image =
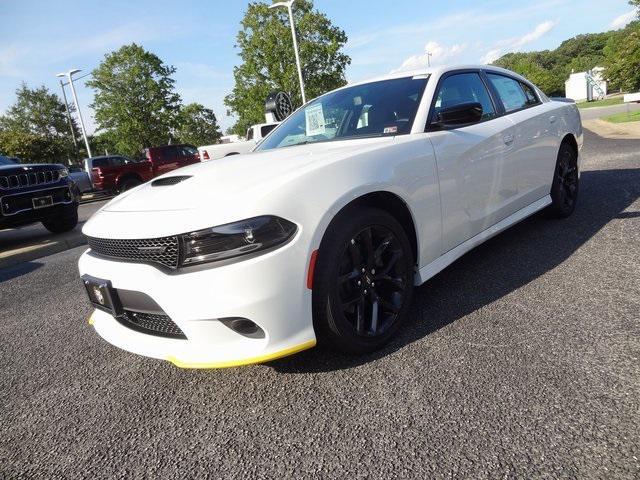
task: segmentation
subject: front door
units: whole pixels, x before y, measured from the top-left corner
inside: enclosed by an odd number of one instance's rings
[[[510,204],[517,192],[517,185],[513,184],[516,172],[510,171],[516,166],[509,160],[514,140],[514,126],[510,120],[502,116],[497,116],[497,106],[493,103],[483,79],[477,71],[451,72],[441,79],[437,88],[430,118],[430,137],[435,153],[438,171],[442,209],[443,253],[448,251],[481,232],[509,215]],[[464,103],[480,103],[483,108],[482,119],[477,123],[454,128],[438,129],[434,122],[439,110]]]

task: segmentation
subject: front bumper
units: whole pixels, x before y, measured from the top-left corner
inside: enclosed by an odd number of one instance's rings
[[[24,191],[0,192],[0,228],[4,228],[15,227],[37,222],[50,218],[62,215],[68,214],[70,209],[77,208],[78,201],[68,183],[61,186],[51,187],[40,189],[33,189]],[[34,209],[31,199],[43,196],[52,196],[52,204],[43,208]]]
[[[128,328],[104,311],[96,310],[89,320],[99,335],[112,344],[133,353],[170,361],[179,367],[196,368],[217,368],[264,362],[313,347],[316,342],[311,313],[311,291],[305,288],[306,281],[307,251],[295,240],[281,248],[259,256],[224,266],[200,268],[182,272],[165,272],[151,265],[113,261],[92,255],[89,249],[79,260],[79,272],[110,281],[114,289],[141,292],[151,297],[183,332],[187,339],[161,337]],[[252,338],[236,332],[219,320],[233,317],[250,319],[264,331],[264,338]]]

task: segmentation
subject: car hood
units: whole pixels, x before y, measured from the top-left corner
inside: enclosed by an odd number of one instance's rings
[[[331,162],[336,162],[378,147],[383,143],[393,142],[391,137],[320,143],[288,147],[260,152],[230,156],[185,167],[159,177],[112,200],[103,210],[107,212],[134,212],[179,211],[201,209],[212,209],[242,205],[253,205],[268,193],[316,168]],[[157,180],[181,176],[190,177],[176,183],[161,185]]]

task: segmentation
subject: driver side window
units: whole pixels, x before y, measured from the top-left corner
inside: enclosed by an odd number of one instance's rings
[[[482,107],[482,120],[486,120],[496,117],[496,112],[488,92],[483,82],[478,73],[458,73],[450,76],[444,79],[441,83],[435,98],[434,110],[432,118],[437,118],[438,113],[443,109],[469,103],[479,103]]]

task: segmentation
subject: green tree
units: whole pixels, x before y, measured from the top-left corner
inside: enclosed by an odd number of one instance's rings
[[[177,141],[198,146],[216,144],[222,135],[215,115],[213,111],[198,103],[191,103],[181,108],[178,115],[178,125],[175,134]]]
[[[556,94],[563,89],[563,79],[561,84],[560,79],[553,71],[553,66],[550,62],[546,61],[549,55],[548,51],[543,52],[519,53],[509,53],[497,60],[494,64],[516,72],[528,79],[545,92],[551,94]]]
[[[249,4],[236,40],[236,46],[240,49],[241,65],[234,68],[235,88],[225,99],[229,114],[236,114],[237,122],[233,128],[234,133],[243,135],[251,124],[264,122],[264,102],[272,91],[284,91],[290,94],[295,105],[301,105],[302,101],[300,92],[288,15],[285,8],[269,9],[266,3],[254,2]],[[327,16],[314,9],[312,0],[300,0],[295,5],[294,14],[306,95],[310,99],[346,83],[345,69],[352,59],[341,51],[348,38],[343,30],[333,25]]]
[[[508,53],[494,63],[515,71],[528,78],[549,95],[563,95],[565,81],[572,72],[586,71],[598,66],[605,66],[604,76],[609,82],[609,91],[620,89],[628,91],[640,90],[640,22],[635,20],[622,29],[600,33],[579,35],[565,41],[555,50],[523,53]],[[640,0],[633,0],[637,6]]]
[[[88,137],[92,152],[95,156],[101,155],[118,153],[117,142],[117,137],[113,136],[113,132],[101,132]]]
[[[626,27],[620,34],[612,36],[607,43],[604,49],[606,63],[605,72],[605,76],[614,88],[619,88],[626,91],[635,91],[640,90],[640,22],[633,22]]]
[[[95,118],[99,133],[104,133],[115,142],[117,153],[136,155],[144,148],[168,143],[175,127],[180,103],[180,96],[175,92],[173,74],[176,68],[167,65],[154,54],[133,43],[108,54],[102,62],[92,73],[93,77],[87,84],[96,91],[93,106],[95,113]]]
[[[65,106],[57,95],[51,92],[44,86],[31,89],[24,82],[16,91],[16,101],[0,119],[0,149],[4,154],[13,155],[34,162],[50,162],[65,163],[71,158],[75,157],[73,143],[66,114]],[[72,118],[72,127],[77,139],[79,132],[75,122]]]

